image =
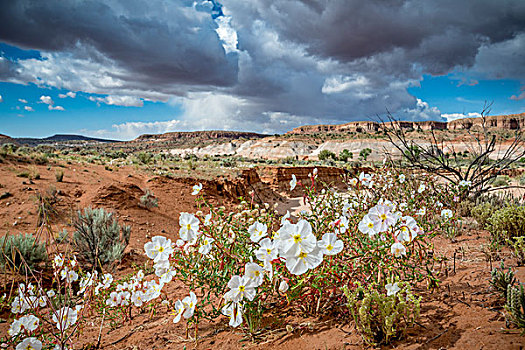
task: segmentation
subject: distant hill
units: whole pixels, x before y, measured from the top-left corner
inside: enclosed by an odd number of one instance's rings
[[[72,144],[99,143],[112,143],[121,142],[121,141],[88,137],[82,135],[62,134],[57,134],[52,136],[44,138],[14,138],[11,140],[15,140],[20,144],[31,146],[36,146],[44,144],[62,145],[66,146]]]
[[[133,141],[173,141],[187,139],[212,140],[221,139],[241,139],[239,138],[253,139],[266,137],[267,135],[249,132],[229,131],[220,131],[215,130],[211,131],[203,131],[181,132],[171,132],[160,134],[145,134],[138,137]]]

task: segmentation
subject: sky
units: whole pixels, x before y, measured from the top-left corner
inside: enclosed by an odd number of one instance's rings
[[[0,4],[0,133],[15,137],[46,137],[60,132],[128,141],[144,133],[203,130],[239,130],[272,134],[285,132],[300,125],[341,123],[374,119],[388,111],[396,118],[408,120],[451,120],[467,116],[478,116],[486,103],[492,103],[491,114],[509,114],[525,112],[525,1],[415,0],[221,0],[90,0],[2,0]]]

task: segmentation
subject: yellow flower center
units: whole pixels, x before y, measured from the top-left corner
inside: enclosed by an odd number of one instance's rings
[[[375,225],[371,222],[369,222],[367,226],[370,228],[373,228],[374,226]]]
[[[244,292],[245,290],[245,286],[241,285],[242,286],[238,286],[240,287],[238,288],[240,292]]]
[[[164,247],[162,246],[160,246],[158,250],[161,254],[164,250]]]
[[[302,259],[303,259],[307,257],[307,253],[301,252],[298,257]]]
[[[258,277],[260,274],[261,273],[257,270],[256,270],[252,273],[254,273],[254,275]]]
[[[272,253],[272,249],[265,249],[267,250],[267,254],[270,255]]]
[[[187,224],[187,225],[186,227],[189,232],[191,229],[191,224]]]
[[[386,214],[381,214],[380,217],[382,221],[385,221],[387,218]]]
[[[297,243],[301,242],[302,240],[302,239],[300,235],[301,234],[295,234],[297,235],[293,236],[294,242]]]
[[[333,250],[333,246],[330,244],[329,244],[326,249],[329,251]]]

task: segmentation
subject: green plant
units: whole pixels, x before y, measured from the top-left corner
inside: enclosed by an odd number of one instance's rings
[[[324,160],[328,160],[333,159],[331,160],[336,160],[336,155],[332,151],[326,150],[322,150],[319,154],[318,158],[323,161]]]
[[[519,286],[514,287],[510,285],[508,286],[507,297],[508,295],[507,302],[504,308],[507,310],[510,321],[515,324],[518,328],[522,329],[522,334],[525,334],[525,291],[524,286],[520,284]]]
[[[521,186],[525,186],[525,174],[522,174],[519,179],[519,183]]]
[[[477,222],[481,228],[485,228],[489,218],[491,217],[494,212],[495,208],[494,207],[491,203],[482,203],[475,206],[471,209],[471,214],[472,216]]]
[[[147,189],[144,195],[140,197],[140,206],[149,209],[156,207],[158,207],[158,200],[153,193],[148,189]]]
[[[139,161],[144,164],[149,164],[153,157],[153,156],[151,153],[147,152],[140,152],[136,155]]]
[[[84,211],[78,211],[77,216],[73,224],[76,230],[73,235],[73,243],[80,255],[81,259],[91,266],[99,267],[113,263],[121,259],[124,249],[128,245],[131,231],[130,226],[125,226],[121,227],[111,212],[106,212],[103,208],[97,209],[85,208]]]
[[[63,180],[64,175],[64,171],[61,169],[57,169],[55,172],[55,178],[57,182],[62,182]]]
[[[347,160],[353,158],[353,153],[351,152],[347,149],[343,149],[340,153],[338,157],[339,160],[345,162],[349,161]]]
[[[491,271],[491,278],[490,285],[505,299],[507,299],[507,292],[509,287],[513,286],[516,281],[513,271],[509,268],[505,273],[504,263],[502,261],[500,269],[496,268]]]
[[[492,182],[492,186],[497,187],[508,186],[510,180],[508,176],[499,176]]]
[[[513,248],[513,252],[515,257],[517,261],[518,266],[522,266],[525,265],[525,236],[519,236],[521,237],[516,237],[512,240],[507,239],[507,243]]]
[[[8,235],[0,238],[0,247],[1,251],[0,258],[0,264],[3,266],[8,266],[18,271],[19,270],[26,271],[26,264],[31,269],[35,268],[40,262],[47,260],[47,255],[45,245],[39,243],[36,238],[31,234],[20,234],[18,235]]]
[[[368,157],[372,152],[373,151],[369,148],[365,148],[361,150],[359,154],[359,158],[364,159],[362,160],[366,161]]]
[[[508,207],[497,210],[487,221],[487,228],[491,234],[492,239],[500,242],[504,242],[508,239],[513,239],[516,237],[525,236],[525,206],[517,206],[513,205]]]
[[[58,213],[55,207],[58,201],[57,192],[55,187],[51,186],[44,193],[36,192],[37,212],[37,226],[39,227],[45,224],[49,224],[50,220],[57,217]]]
[[[415,296],[412,292],[409,284],[405,282],[396,282],[398,289],[397,293],[392,295],[388,295],[383,292],[384,287],[373,284],[364,287],[359,284],[353,291],[344,286],[343,290],[348,300],[348,306],[354,318],[358,330],[365,341],[371,345],[388,344],[393,340],[402,337],[408,328],[412,326],[417,317],[419,317],[421,297]]]

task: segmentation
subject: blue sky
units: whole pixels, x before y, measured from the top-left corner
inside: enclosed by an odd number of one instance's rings
[[[131,139],[143,133],[158,133],[181,130],[229,129],[270,133],[285,132],[299,125],[367,120],[388,110],[400,119],[423,120],[446,120],[480,113],[486,100],[493,103],[490,114],[509,114],[525,112],[525,29],[523,25],[525,6],[522,1],[510,0],[503,5],[487,0],[474,4],[466,0],[452,2],[438,8],[431,0],[403,0],[390,6],[376,1],[363,3],[356,0],[333,0],[320,7],[303,3],[273,0],[268,7],[264,1],[225,0],[221,2],[204,0],[167,3],[155,0],[68,2],[54,0],[38,3],[28,0],[7,0],[0,5],[0,133],[16,137],[44,137],[59,133],[71,133],[118,139]],[[373,23],[354,20],[375,17]]]

